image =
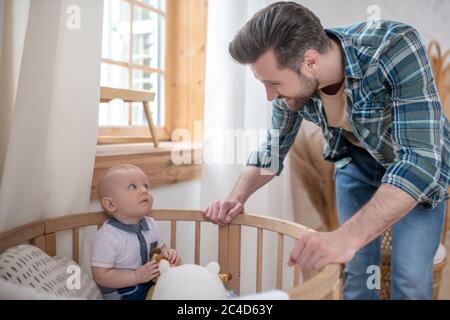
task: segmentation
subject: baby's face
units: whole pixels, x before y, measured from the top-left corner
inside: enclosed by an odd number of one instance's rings
[[[125,170],[120,170],[115,173],[113,186],[111,190],[111,197],[117,209],[116,214],[126,217],[142,217],[150,213],[153,202],[153,198],[149,190],[149,183],[145,175],[142,171],[133,169],[129,169]]]

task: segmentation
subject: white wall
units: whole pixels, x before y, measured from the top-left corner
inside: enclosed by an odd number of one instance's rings
[[[375,5],[380,8],[381,18],[399,21],[412,25],[420,32],[427,45],[432,39],[438,40],[444,50],[450,49],[450,25],[448,20],[450,15],[450,1],[446,0],[429,0],[427,1],[419,0],[341,0],[337,1],[329,0],[302,0],[297,2],[312,10],[321,20],[324,27],[338,26],[342,25],[351,24],[366,19],[370,14],[366,13],[368,6]]]

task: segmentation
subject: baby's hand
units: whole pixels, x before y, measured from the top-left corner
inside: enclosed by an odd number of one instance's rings
[[[151,260],[144,265],[139,267],[136,271],[136,276],[138,284],[145,283],[158,277],[159,275],[159,264],[155,260]]]
[[[164,255],[167,260],[169,261],[170,265],[175,266],[179,265],[181,262],[180,256],[178,254],[175,249],[168,249],[165,253]]]

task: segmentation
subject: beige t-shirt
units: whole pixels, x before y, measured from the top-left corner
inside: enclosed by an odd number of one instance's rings
[[[328,126],[335,128],[343,128],[343,133],[346,139],[353,144],[359,147],[364,148],[360,141],[357,139],[353,133],[352,128],[348,120],[349,116],[347,110],[347,97],[345,93],[345,80],[338,92],[334,95],[329,95],[319,90],[319,95],[322,101],[323,107],[327,118]]]

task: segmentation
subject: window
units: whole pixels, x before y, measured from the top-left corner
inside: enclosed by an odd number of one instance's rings
[[[166,5],[165,0],[104,0],[101,78],[101,86],[129,89],[152,91],[156,94],[153,102],[150,107],[155,125],[161,128],[165,126],[165,112],[166,108],[164,99],[165,71],[165,20],[166,16],[165,9]],[[148,134],[147,123],[141,104],[127,103],[115,100],[108,104],[100,104],[99,117],[100,135],[111,135],[144,136]]]
[[[201,151],[201,146],[190,145],[186,151],[193,153],[191,164],[178,166],[173,170],[174,165],[171,161],[171,149],[174,144],[170,142],[171,133],[177,129],[188,129],[194,142],[201,142],[202,138],[201,133],[196,135],[196,124],[203,121],[205,59],[208,0],[149,0],[145,1],[131,0],[105,0],[104,13],[104,29],[102,69],[102,86],[150,90],[155,92],[157,97],[151,105],[159,141],[167,140],[157,149],[145,144],[123,145],[123,143],[148,142],[149,134],[143,115],[133,106],[120,105],[116,100],[106,105],[100,104],[99,137],[97,151],[91,188],[93,198],[95,198],[97,181],[110,166],[126,162],[137,165],[142,168],[154,187],[197,179],[201,173],[201,165],[196,164],[196,150]]]
[[[104,0],[101,82],[101,86],[119,88],[151,91],[155,93],[155,100],[150,106],[159,141],[169,141],[175,129],[187,129],[194,138],[195,123],[203,121],[205,57],[208,0]],[[125,104],[119,101],[113,101],[107,104],[100,104],[99,123],[99,144],[108,143],[147,142],[150,135],[141,104]]]

